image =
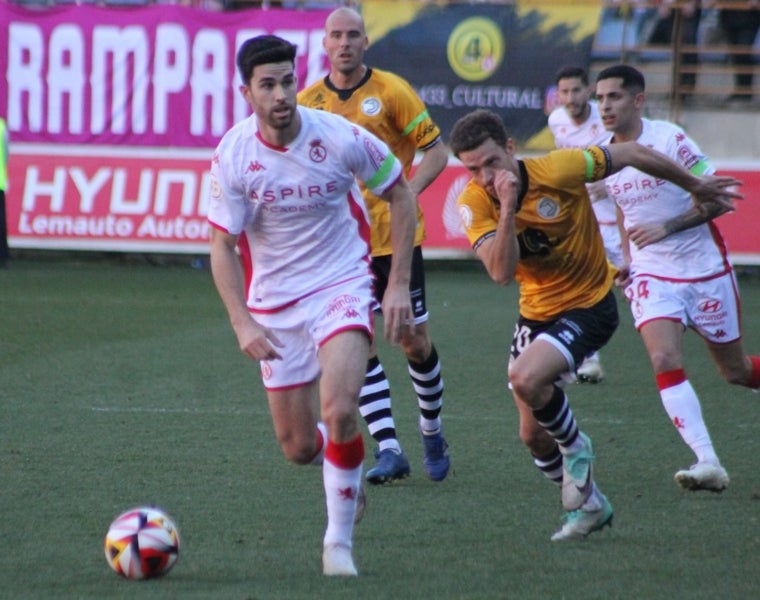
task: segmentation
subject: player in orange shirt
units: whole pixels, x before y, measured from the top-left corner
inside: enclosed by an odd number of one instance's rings
[[[438,175],[448,163],[448,151],[441,139],[440,130],[430,116],[425,105],[406,80],[392,73],[369,67],[363,63],[368,41],[362,17],[354,9],[342,7],[333,11],[326,20],[323,44],[331,65],[330,74],[299,93],[298,100],[303,105],[339,114],[369,130],[385,142],[402,163],[411,188],[418,196]],[[427,327],[428,313],[425,302],[424,268],[421,244],[425,236],[423,214],[418,204],[414,251],[410,287],[414,313],[414,326],[401,342],[420,409],[419,429],[422,435],[424,450],[423,465],[429,478],[435,481],[444,480],[449,469],[448,445],[442,434],[440,414],[443,400],[443,383],[439,358]],[[367,472],[366,480],[374,484],[380,484],[405,477],[410,473],[410,466],[397,438],[391,407],[390,386],[373,344],[368,365],[367,374],[360,400],[360,411],[379,447],[376,466]],[[391,266],[390,215],[387,204],[363,187],[362,192],[370,215],[372,268],[375,278],[375,294],[379,303],[383,299]],[[412,165],[417,151],[422,151],[422,158],[412,176]]]
[[[730,205],[728,186],[740,184],[731,177],[697,177],[667,157],[634,142],[603,147],[557,150],[542,157],[518,160],[501,118],[492,112],[480,109],[458,120],[453,128],[449,146],[473,176],[458,199],[459,214],[471,244],[493,280],[503,285],[516,282],[520,285],[520,314],[510,350],[508,379],[520,416],[520,437],[533,455],[535,464],[549,479],[562,484],[562,503],[567,513],[563,527],[552,536],[552,540],[580,539],[612,522],[612,506],[593,481],[593,454],[590,440],[579,428],[560,382],[586,356],[602,347],[611,337],[618,324],[617,302],[612,291],[615,269],[608,261],[585,184],[604,178],[628,165],[688,189],[697,201]]]

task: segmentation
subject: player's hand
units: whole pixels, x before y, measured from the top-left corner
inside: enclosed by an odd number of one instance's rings
[[[281,348],[285,346],[277,337],[273,331],[260,325],[251,317],[250,322],[244,323],[237,327],[235,329],[241,351],[254,360],[277,360],[282,359],[281,354],[276,350],[275,346]]]
[[[630,274],[630,266],[627,262],[619,267],[618,272],[614,279],[614,284],[618,287],[625,289],[632,281]]]
[[[502,216],[506,212],[513,213],[517,203],[519,180],[515,174],[510,171],[502,169],[495,173],[493,185],[495,192],[500,203]]]
[[[405,336],[409,335],[414,324],[414,318],[408,286],[393,285],[391,284],[386,290],[383,296],[382,308],[384,328],[384,335],[387,340],[394,345],[398,345]]]
[[[741,181],[729,176],[719,176],[711,175],[699,177],[700,182],[696,189],[691,190],[692,197],[695,205],[701,213],[707,215],[708,209],[704,205],[713,205],[717,203],[725,209],[731,211],[735,210],[733,199],[742,199],[745,197],[736,189],[743,184]]]
[[[633,243],[636,247],[640,249],[657,242],[667,237],[668,233],[664,223],[653,223],[634,226],[626,230],[629,241]]]
[[[589,196],[592,203],[597,202],[606,198],[607,194],[606,186],[603,179],[598,181],[591,182],[586,185]]]

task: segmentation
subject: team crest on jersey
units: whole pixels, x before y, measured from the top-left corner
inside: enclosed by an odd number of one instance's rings
[[[314,162],[319,163],[323,162],[327,156],[327,152],[320,139],[315,139],[310,142],[310,146],[309,155],[310,159]]]
[[[538,215],[544,219],[550,220],[556,218],[559,213],[559,206],[553,199],[546,197],[539,199],[536,208]]]
[[[382,105],[379,99],[374,97],[368,97],[362,101],[361,105],[361,109],[364,114],[368,116],[375,116],[381,111]]]

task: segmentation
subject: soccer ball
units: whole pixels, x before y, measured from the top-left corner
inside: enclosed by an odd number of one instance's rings
[[[113,570],[125,578],[138,580],[159,577],[169,572],[177,561],[180,543],[178,531],[172,519],[160,508],[153,506],[139,506],[125,512],[118,516],[111,524],[105,537],[104,546],[106,559]]]

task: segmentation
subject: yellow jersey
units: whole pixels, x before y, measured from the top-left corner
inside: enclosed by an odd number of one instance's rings
[[[338,114],[370,131],[385,142],[393,153],[403,164],[405,177],[409,177],[416,151],[423,150],[439,141],[440,131],[430,116],[425,105],[406,80],[390,72],[369,68],[357,87],[347,90],[340,90],[334,87],[327,76],[298,93],[298,102],[302,105]],[[374,257],[392,254],[390,230],[390,205],[362,187],[362,191],[371,220],[371,252]],[[415,245],[420,245],[425,237],[423,210],[417,204],[417,225],[415,235]]]
[[[589,181],[596,181],[608,175],[608,160],[601,148],[594,146],[584,150],[578,149],[558,150],[539,158],[531,158],[518,161],[522,181],[515,221],[520,253],[514,280],[520,285],[520,314],[527,319],[542,321],[552,320],[570,309],[590,307],[599,302],[610,290],[616,270],[607,260],[603,242],[585,185]],[[495,235],[499,216],[499,203],[480,185],[471,179],[458,198],[458,207],[468,239],[475,249],[485,240]]]

